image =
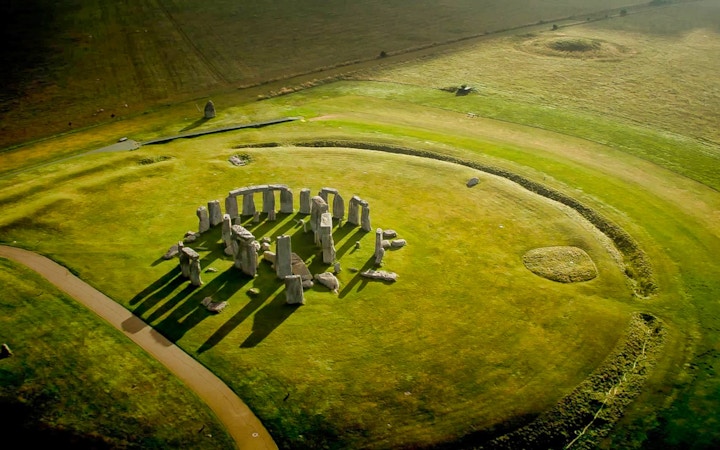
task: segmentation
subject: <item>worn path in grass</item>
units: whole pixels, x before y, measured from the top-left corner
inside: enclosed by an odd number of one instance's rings
[[[0,245],[0,257],[4,257],[22,264],[35,271],[111,324],[148,352],[177,376],[187,385],[210,407],[227,429],[240,449],[277,449],[276,445],[266,429],[241,399],[211,372],[157,332],[136,316],[103,294],[69,272],[66,268],[43,256],[18,248]]]

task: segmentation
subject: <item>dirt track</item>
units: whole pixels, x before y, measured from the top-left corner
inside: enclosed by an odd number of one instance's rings
[[[17,248],[0,245],[0,256],[25,265],[38,273],[60,289],[97,314],[119,330],[163,364],[199,396],[213,411],[224,425],[240,449],[277,449],[277,446],[265,428],[245,404],[216,376],[140,319],[108,297],[73,275],[65,268],[51,260],[38,254]]]

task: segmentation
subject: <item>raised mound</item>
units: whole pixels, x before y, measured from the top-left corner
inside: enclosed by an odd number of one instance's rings
[[[629,49],[621,45],[595,38],[576,36],[569,36],[561,34],[547,36],[534,36],[520,44],[520,49],[532,53],[549,56],[566,57],[588,59],[606,59],[610,60],[630,56],[633,52]]]
[[[597,269],[594,262],[584,250],[576,247],[559,246],[557,247],[548,247],[535,249],[528,252],[523,256],[523,261],[526,267],[535,274],[553,281],[568,283],[587,281],[593,279],[597,276]]]

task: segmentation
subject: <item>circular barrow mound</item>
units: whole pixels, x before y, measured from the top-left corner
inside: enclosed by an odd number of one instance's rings
[[[523,261],[526,267],[535,274],[550,280],[565,283],[588,281],[597,277],[597,269],[594,262],[585,251],[577,247],[561,246],[549,247],[535,249],[528,252],[523,256]]]

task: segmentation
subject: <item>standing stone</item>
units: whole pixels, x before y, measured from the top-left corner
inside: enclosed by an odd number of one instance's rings
[[[294,212],[293,203],[293,192],[289,189],[280,189],[280,201],[281,205],[280,208],[280,212],[284,214],[290,214]]]
[[[181,240],[178,244],[178,254],[179,264],[182,276],[189,279],[190,273],[190,260],[188,254],[184,252],[185,246],[184,248],[184,244]]]
[[[210,222],[207,208],[203,206],[197,208],[196,213],[199,219],[199,233],[203,233],[209,230],[210,226]]]
[[[349,202],[348,213],[348,223],[355,225],[360,225],[360,217],[359,212],[360,204],[362,201],[359,197],[353,196]]]
[[[263,191],[263,212],[268,214],[272,211],[275,211],[275,191],[268,188]]]
[[[303,188],[300,192],[300,207],[299,212],[302,214],[311,214],[311,194],[310,196],[311,191],[307,188]]]
[[[256,224],[260,222],[260,212],[256,211],[253,215],[252,223]]]
[[[257,250],[255,245],[256,241],[252,233],[239,225],[234,225],[231,227],[233,240],[236,242],[235,267],[240,269],[244,274],[255,277],[257,271]]]
[[[331,214],[326,212],[327,213],[322,214],[319,232],[320,236],[320,243],[322,247],[323,262],[326,264],[332,264],[336,257],[336,252],[332,235],[332,218]]]
[[[314,241],[316,245],[320,245],[319,230],[322,215],[328,211],[328,206],[326,202],[320,196],[316,196],[312,198],[311,209],[311,216],[310,221],[311,229],[315,234]]]
[[[302,280],[300,275],[289,275],[284,278],[286,290],[286,303],[293,305],[297,304],[301,305],[305,304],[304,299],[304,294],[302,284]]]
[[[383,244],[383,231],[380,227],[376,230],[375,249],[375,254],[374,252],[375,260],[375,265],[381,265],[385,250]]]
[[[231,230],[232,224],[232,220],[229,214],[225,214],[223,217],[222,226],[222,233],[221,233],[225,251],[225,254],[230,255],[234,255],[235,252],[233,246],[232,232]]]
[[[255,214],[256,210],[253,193],[251,192],[243,195],[243,201],[242,216],[252,216]]]
[[[206,104],[204,110],[204,118],[206,119],[210,119],[215,117],[216,115],[214,104],[210,99]]]
[[[365,202],[362,206],[361,229],[367,232],[371,231],[370,214],[370,210],[369,205]]]
[[[201,270],[201,266],[199,260],[199,256],[196,252],[192,252],[195,254],[190,255],[189,274],[190,281],[193,286],[201,286],[203,283],[200,277]],[[189,248],[185,250],[190,250]]]
[[[233,219],[237,218],[239,215],[237,199],[235,195],[229,195],[225,200],[225,210],[228,215]]]
[[[291,237],[287,235],[277,236],[276,245],[276,257],[275,264],[276,274],[278,278],[283,279],[287,276],[292,274],[292,264],[291,262],[292,256]]]
[[[210,226],[213,227],[219,224],[223,221],[223,216],[219,200],[214,200],[209,202],[207,207],[209,214]]]
[[[332,215],[334,219],[342,220],[345,216],[345,206],[343,198],[338,194],[336,193],[333,200],[333,211]]]

